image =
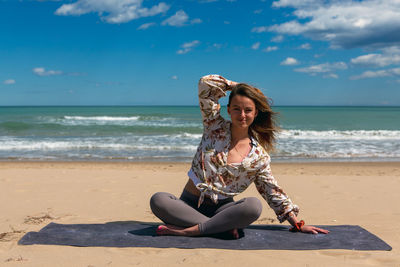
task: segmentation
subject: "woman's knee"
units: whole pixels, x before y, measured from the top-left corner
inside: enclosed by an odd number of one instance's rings
[[[253,221],[257,220],[260,216],[262,211],[262,205],[259,199],[258,199],[254,197],[247,197],[249,198],[245,198],[244,201],[243,216],[247,217],[248,219]]]
[[[158,192],[154,194],[153,195],[150,200],[150,207],[154,214],[156,214],[165,204],[168,199],[174,198],[174,196],[172,194],[164,192]]]

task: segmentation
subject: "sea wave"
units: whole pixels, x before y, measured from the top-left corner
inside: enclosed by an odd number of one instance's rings
[[[68,126],[87,126],[100,125],[105,126],[109,125],[132,126],[160,127],[173,127],[177,128],[182,127],[196,127],[201,128],[202,126],[201,122],[194,122],[191,120],[186,121],[179,118],[174,117],[170,117],[148,116],[139,115],[137,116],[64,116],[61,118],[56,118],[52,117],[44,118],[44,122],[48,122]]]
[[[113,137],[105,138],[69,138],[61,139],[47,138],[42,140],[38,140],[27,138],[10,138],[4,137],[0,138],[0,151],[36,151],[87,150],[111,150],[116,151],[120,150],[131,151],[143,150],[150,151],[163,151],[167,150],[176,151],[196,151],[197,145],[191,141],[193,141],[193,134],[179,134],[170,136],[166,135],[148,136],[140,136],[120,138]]]
[[[189,161],[193,156],[202,137],[201,133],[180,132],[171,134],[164,133],[160,134],[137,134],[133,133],[107,136],[32,136],[0,136],[0,159],[14,158],[23,159],[29,159],[33,158],[48,159],[54,158],[58,160],[69,159],[97,159],[112,160],[116,159],[137,160],[141,158],[152,159],[185,159]],[[320,159],[389,158],[400,158],[400,131],[379,130],[375,131],[318,131],[288,130],[280,133],[275,152],[271,155],[276,159]]]
[[[309,130],[283,130],[278,136],[278,138],[283,139],[292,139],[315,140],[398,140],[400,143],[400,131],[392,130],[345,130],[343,131],[337,130],[319,131]]]
[[[96,122],[113,121],[111,122],[118,121],[136,121],[141,117],[137,116],[123,117],[103,116],[65,116],[63,117],[65,120],[74,121],[82,121],[86,122],[91,121]]]

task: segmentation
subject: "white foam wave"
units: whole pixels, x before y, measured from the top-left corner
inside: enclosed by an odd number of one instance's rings
[[[344,131],[334,130],[324,131],[302,130],[284,130],[279,134],[278,139],[291,139],[314,140],[398,140],[400,143],[400,131],[392,130],[348,130]]]
[[[83,126],[88,125],[86,126],[95,125],[131,125],[133,124],[140,119],[140,116],[121,117],[105,116],[91,116],[93,117],[86,116],[88,117],[82,116],[65,116],[61,119],[56,119],[51,122],[59,123],[63,125],[74,126]]]
[[[184,133],[180,134],[172,135],[171,138],[176,139],[184,138],[191,139],[195,139],[200,141],[200,140],[202,136],[202,134],[195,134],[187,133]]]
[[[120,150],[135,151],[139,150],[154,151],[161,151],[165,150],[178,151],[195,151],[197,147],[196,141],[192,138],[184,140],[179,138],[179,134],[175,137],[159,135],[147,137],[146,136],[130,138],[77,138],[66,140],[54,140],[50,139],[44,140],[35,140],[11,138],[0,138],[0,151],[36,151],[87,150],[111,150],[116,151]]]
[[[130,116],[126,117],[110,116],[65,116],[61,118],[42,118],[43,121],[68,126],[89,126],[98,125],[102,126],[107,125],[133,126],[156,127],[202,127],[201,122],[198,123],[190,121],[184,121],[177,118],[171,117],[144,116]]]
[[[86,117],[82,116],[64,116],[64,119],[68,120],[85,121],[137,121],[139,118],[139,116],[123,117],[102,116],[100,116]]]
[[[75,150],[79,149],[90,150],[102,149],[113,150],[139,150],[158,151],[162,150],[185,151],[195,151],[198,146],[166,146],[168,145],[160,146],[139,145],[117,144],[102,144],[86,142],[65,142],[61,141],[53,142],[38,142],[34,143],[21,141],[22,142],[13,142],[8,145],[1,145],[0,150],[22,151],[31,150],[49,151],[52,150]]]
[[[54,156],[59,159],[68,158],[119,158],[138,157],[155,158],[159,157],[176,158],[182,157],[189,158],[194,155],[202,135],[194,133],[181,133],[177,134],[137,135],[90,137],[59,137],[49,138],[0,136],[0,159],[9,157],[24,158],[36,157],[43,158]],[[282,133],[278,140],[277,149],[273,156],[280,158],[395,158],[400,158],[400,146],[399,131],[299,131],[291,130]]]

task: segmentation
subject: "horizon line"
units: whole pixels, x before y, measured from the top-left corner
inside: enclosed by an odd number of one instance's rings
[[[160,104],[156,105],[150,104],[143,104],[121,105],[100,104],[98,104],[100,105],[0,105],[0,109],[2,107],[153,107],[197,107],[200,105],[166,105]],[[400,107],[400,105],[272,105],[272,107]]]

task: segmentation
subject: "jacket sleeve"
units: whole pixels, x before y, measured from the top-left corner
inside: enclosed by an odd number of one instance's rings
[[[234,83],[230,81],[219,75],[208,75],[201,78],[198,85],[199,104],[201,111],[203,119],[203,123],[204,127],[208,128],[222,119],[220,112],[220,105],[218,102],[219,98],[226,96],[226,92],[231,90]]]
[[[261,195],[267,202],[269,206],[273,209],[278,219],[281,223],[285,221],[291,213],[297,216],[299,209],[297,205],[294,205],[290,199],[278,184],[272,174],[270,166],[270,158],[267,157],[263,159],[262,167],[258,173],[254,182],[258,191]]]

